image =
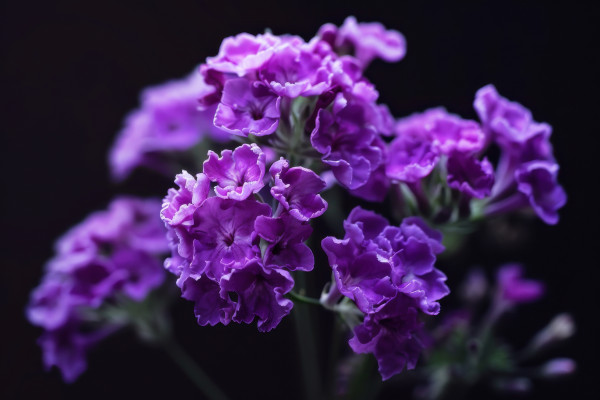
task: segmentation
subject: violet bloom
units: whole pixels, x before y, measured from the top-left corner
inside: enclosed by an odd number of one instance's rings
[[[265,172],[265,155],[257,145],[253,144],[245,144],[236,148],[233,152],[230,150],[222,150],[220,159],[213,151],[208,151],[208,158],[204,163],[203,170],[207,177],[212,181],[219,185],[215,188],[215,192],[219,197],[228,198],[235,200],[244,200],[253,194],[258,192],[264,186],[263,179]]]
[[[194,302],[194,313],[197,319],[198,324],[202,326],[210,325],[213,326],[219,323],[226,325],[230,323],[234,310],[235,304],[228,295],[221,297],[221,287],[218,280],[214,280],[204,275],[198,279],[186,278],[180,285],[183,298]]]
[[[121,197],[113,201],[107,210],[93,213],[80,224],[73,228],[57,241],[55,257],[48,262],[45,275],[40,286],[33,291],[27,310],[27,316],[31,323],[45,328],[45,332],[39,340],[44,356],[44,362],[47,367],[56,366],[60,369],[65,380],[71,383],[86,369],[85,355],[87,350],[119,326],[112,325],[97,326],[98,318],[94,316],[98,309],[109,301],[114,307],[116,296],[124,296],[134,301],[142,301],[149,292],[160,285],[165,277],[159,258],[167,248],[164,227],[157,216],[161,206],[157,200],[145,200],[128,197]]]
[[[254,36],[247,33],[242,33],[235,36],[224,39],[220,47],[218,55],[214,57],[208,57],[206,64],[210,69],[224,73],[233,73],[241,77],[262,67],[271,57],[275,49],[281,42],[280,38],[268,33]]]
[[[271,189],[271,194],[283,207],[292,216],[300,221],[307,221],[323,214],[327,209],[327,203],[318,193],[324,189],[326,185],[325,181],[319,177],[316,173],[309,169],[301,167],[294,167],[290,168],[288,161],[282,158],[274,163],[273,163],[269,171],[273,179],[273,185]]]
[[[510,101],[503,97],[501,97],[494,86],[490,84],[483,87],[477,91],[474,103],[474,107],[480,118],[486,132],[496,140],[501,142],[505,141],[520,142],[527,138],[527,128],[533,121],[531,113],[529,110],[518,103]]]
[[[557,181],[558,165],[555,161],[550,140],[552,129],[548,124],[534,122],[530,111],[521,105],[502,98],[491,84],[482,88],[477,92],[474,106],[480,117],[486,130],[501,149],[500,159],[496,171],[496,182],[492,190],[492,196],[485,209],[486,215],[495,215],[529,207],[547,224],[556,224],[559,218],[558,210],[566,204],[566,194]]]
[[[522,266],[518,264],[509,264],[503,266],[498,270],[497,277],[499,293],[502,300],[511,304],[525,303],[537,300],[544,294],[544,286],[542,282],[522,278],[523,270]]]
[[[170,190],[163,203],[161,215],[166,227],[171,255],[165,262],[165,268],[178,277],[177,282],[183,297],[194,302],[194,312],[199,325],[227,324],[231,322],[250,323],[256,318],[259,331],[267,332],[277,326],[283,317],[290,312],[293,303],[284,297],[295,285],[289,271],[311,271],[314,266],[314,256],[305,242],[313,231],[307,220],[323,213],[328,205],[318,194],[326,183],[312,171],[299,167],[289,168],[288,160],[282,159],[274,163],[270,171],[273,179],[273,197],[281,203],[275,211],[258,196],[238,196],[239,192],[250,194],[260,189],[263,184],[265,156],[256,145],[243,145],[233,151],[224,151],[220,159],[212,152],[204,165],[204,173],[197,175],[197,179],[185,172],[177,176],[175,181],[180,188]],[[210,197],[210,180],[217,181],[216,196]],[[250,184],[246,192],[244,184]]]
[[[314,148],[323,155],[322,159],[324,163],[330,166],[337,180],[344,186],[352,190],[356,189],[367,183],[371,174],[381,164],[382,152],[374,141],[376,134],[375,126],[369,118],[373,110],[373,105],[353,98],[348,99],[340,93],[336,98],[331,112],[325,109],[319,110],[315,123],[315,127],[311,135],[311,142]]]
[[[464,156],[459,153],[449,157],[447,163],[447,178],[448,186],[461,192],[469,196],[481,199],[489,196],[494,182],[494,171],[490,162],[485,158],[480,161],[473,157]]]
[[[474,121],[462,119],[455,115],[446,113],[444,110],[437,109],[436,115],[428,122],[427,130],[432,138],[434,147],[438,148],[440,153],[448,155],[454,152],[458,152],[468,154],[473,154],[482,150],[485,142],[485,136],[478,123]]]
[[[377,360],[382,379],[386,380],[405,369],[414,369],[424,346],[420,338],[422,330],[422,324],[417,318],[417,311],[414,306],[411,299],[399,294],[376,312],[365,316],[364,322],[354,329],[354,336],[350,339],[349,344],[356,353],[372,353]]]
[[[389,155],[386,163],[385,170],[386,176],[393,180],[404,182],[416,182],[430,174],[438,163],[439,157],[437,151],[433,148],[432,144],[426,137],[413,135],[409,133],[402,134],[393,140],[389,147]]]
[[[48,330],[52,330],[60,327],[66,323],[70,317],[74,307],[78,305],[79,301],[69,296],[72,284],[62,279],[58,276],[49,274],[45,277],[41,284],[32,291],[29,305],[26,311],[29,321],[33,324]]]
[[[394,30],[386,30],[382,24],[378,23],[358,23],[354,17],[351,16],[346,18],[343,25],[339,28],[332,24],[327,24],[321,27],[318,34],[323,40],[331,44],[338,52],[342,53],[353,52],[355,56],[360,62],[363,68],[367,67],[373,59],[380,58],[389,62],[395,62],[400,60],[405,56],[406,50],[406,41],[402,34]]]
[[[123,180],[137,167],[143,166],[163,172],[169,172],[166,157],[167,151],[183,151],[192,147],[208,134],[214,139],[221,142],[229,138],[230,134],[213,126],[212,121],[214,113],[214,108],[203,111],[198,111],[198,100],[209,88],[202,77],[198,72],[194,72],[189,77],[157,86],[145,89],[141,96],[140,108],[132,112],[126,119],[123,130],[119,134],[109,154],[109,162],[113,177],[118,180]]]
[[[340,293],[353,300],[359,309],[365,313],[372,313],[384,305],[396,295],[397,289],[394,285],[391,278],[392,272],[391,262],[380,259],[375,252],[363,253],[357,252],[348,239],[340,240],[329,237],[323,240],[322,246],[328,257],[334,273],[335,283]]]
[[[221,297],[229,296],[231,292],[237,295],[236,307],[232,319],[237,322],[251,323],[256,317],[258,321],[257,326],[259,331],[268,332],[278,325],[282,318],[289,313],[293,306],[293,302],[283,296],[292,289],[294,282],[289,272],[281,269],[265,268],[258,259],[252,259],[240,269],[232,269],[229,274],[222,277],[221,282]]]
[[[250,134],[258,136],[268,135],[274,132],[277,128],[280,116],[280,97],[270,91],[267,86],[259,82],[253,82],[243,78],[228,80],[224,86],[221,101],[217,108],[214,120],[215,126],[237,135],[246,137]]]
[[[277,95],[292,98],[300,96],[309,97],[307,96],[319,95],[331,88],[333,73],[330,66],[330,62],[331,56],[323,57],[306,46],[294,46],[287,44],[276,50],[274,54],[269,61],[260,72],[260,76],[271,88]]]
[[[515,177],[518,185],[518,191],[525,195],[531,206],[536,213],[542,220],[548,224],[556,224],[559,218],[557,210],[566,204],[567,197],[565,192],[561,186],[557,183],[558,164],[542,161],[534,161],[523,165],[520,169],[516,171]]]
[[[107,211],[93,213],[84,222],[73,228],[57,241],[57,255],[48,264],[48,273],[55,279],[59,279],[71,286],[70,297],[91,307],[96,307],[116,291],[123,291],[136,300],[140,300],[153,288],[159,285],[164,279],[157,256],[168,250],[164,228],[157,217],[160,206],[157,200],[145,200],[127,197],[114,199]]]
[[[197,174],[195,178],[185,170],[180,174],[176,175],[175,182],[179,187],[179,189],[169,189],[167,196],[164,200],[160,214],[162,220],[170,226],[174,226],[182,224],[190,226],[193,222],[193,214],[203,201],[208,198],[210,187],[210,182],[208,177],[202,173]]]
[[[399,227],[390,226],[384,218],[372,212],[356,207],[344,222],[346,234],[343,240],[327,237],[321,242],[333,270],[337,287],[340,292],[354,301],[362,312],[372,313],[399,293],[415,299],[418,306],[424,313],[437,314],[440,308],[438,301],[450,292],[444,282],[446,278],[444,274],[434,267],[436,255],[443,250],[440,233],[429,228],[418,217],[406,218]]]
[[[263,216],[257,217],[254,225],[256,233],[263,239],[269,243],[264,253],[264,265],[268,267],[285,268],[290,271],[298,270],[307,271],[311,271],[314,266],[314,257],[309,247],[303,242],[309,238],[312,230],[309,224],[301,222],[287,214],[283,214],[278,218],[274,218]]]
[[[89,349],[95,345],[109,333],[101,331],[84,333],[79,331],[79,326],[75,321],[54,330],[47,331],[37,340],[43,352],[43,362],[48,371],[52,366],[56,366],[60,371],[65,382],[70,383],[74,382],[87,368],[86,356]]]
[[[479,125],[475,121],[465,120],[453,114],[448,113],[444,108],[439,107],[427,110],[422,113],[418,113],[402,119],[398,120],[395,129],[396,136],[400,137],[409,136],[430,143],[432,150],[438,154],[443,154],[448,155],[454,152],[458,152],[466,154],[475,154],[483,149],[485,142],[485,136]]]
[[[390,187],[391,183],[386,174],[386,165],[388,157],[388,151],[386,143],[377,135],[371,145],[378,146],[382,154],[382,161],[378,168],[371,172],[371,175],[365,184],[358,188],[350,191],[351,195],[373,202],[382,202],[386,197]]]
[[[268,205],[248,199],[244,201],[237,201],[213,197],[206,200],[196,211],[194,215],[195,224],[189,228],[189,238],[192,242],[192,250],[189,274],[192,278],[197,279],[203,274],[207,274],[211,278],[217,279],[224,273],[224,267],[235,267],[243,264],[254,256],[254,247],[258,241],[254,228],[254,222],[259,215],[269,216],[271,211]],[[188,255],[179,253],[183,258]]]

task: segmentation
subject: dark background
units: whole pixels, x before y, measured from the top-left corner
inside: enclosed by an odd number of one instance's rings
[[[477,118],[471,106],[476,89],[493,82],[501,94],[530,107],[536,120],[553,124],[555,153],[561,165],[560,179],[570,197],[559,225],[551,228],[538,221],[527,223],[531,234],[521,245],[502,252],[476,248],[445,269],[453,286],[468,264],[475,263],[490,268],[507,261],[524,261],[528,276],[546,280],[549,295],[537,304],[521,308],[521,319],[510,319],[506,334],[521,344],[557,312],[573,312],[579,329],[575,338],[553,355],[575,357],[580,369],[574,378],[537,386],[530,398],[565,397],[594,398],[599,392],[595,377],[597,369],[597,258],[598,199],[592,191],[597,188],[598,140],[598,6],[568,3],[554,5],[506,1],[487,4],[454,5],[427,1],[391,6],[391,2],[270,1],[266,2],[204,1],[118,1],[89,2],[75,1],[3,2],[0,25],[2,31],[1,116],[3,246],[0,286],[0,398],[114,398],[195,395],[195,389],[161,351],[140,346],[130,334],[119,335],[105,342],[89,358],[89,369],[74,385],[63,384],[57,371],[44,373],[35,340],[41,331],[26,324],[24,309],[30,290],[38,284],[44,262],[52,256],[52,241],[94,209],[102,209],[117,192],[163,197],[172,180],[141,172],[121,186],[110,183],[105,155],[126,113],[138,105],[138,92],[146,86],[186,75],[207,56],[216,54],[222,38],[241,32],[259,33],[268,27],[276,34],[291,33],[310,39],[324,22],[342,23],[346,15],[355,15],[359,21],[379,21],[407,36],[408,56],[396,65],[376,61],[366,72],[396,117],[441,104],[466,118]],[[190,304],[180,299],[173,311],[176,333],[182,343],[219,384],[235,398],[297,398],[301,386],[290,317],[270,334],[257,334],[255,326],[197,327]],[[385,396],[403,395],[386,392]]]

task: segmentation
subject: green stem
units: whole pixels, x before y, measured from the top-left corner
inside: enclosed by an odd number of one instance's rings
[[[171,338],[167,338],[162,341],[164,350],[196,386],[208,399],[215,400],[228,400],[228,398],[214,382],[210,378],[180,346]]]
[[[336,314],[333,323],[332,331],[332,335],[330,343],[329,366],[329,373],[328,377],[329,381],[329,392],[332,399],[336,397],[337,375],[337,371],[338,361],[340,350],[340,339],[343,333],[342,330],[342,322]]]
[[[292,291],[288,293],[288,295],[292,300],[296,300],[307,304],[318,305],[320,306],[321,304],[319,299],[308,297]]]
[[[307,305],[301,302],[294,305],[294,317],[295,327],[299,345],[299,349],[304,381],[305,391],[305,399],[314,400],[321,398],[320,386],[320,377],[316,345],[312,323]],[[296,274],[296,281],[302,292],[306,285],[306,279],[303,273]],[[301,294],[298,299],[303,298],[310,299]]]

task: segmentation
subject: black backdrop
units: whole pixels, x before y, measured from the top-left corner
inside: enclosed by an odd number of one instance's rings
[[[576,338],[555,355],[570,355],[579,361],[579,372],[574,378],[537,387],[531,398],[574,395],[592,399],[599,391],[591,379],[597,369],[596,289],[598,262],[592,259],[597,246],[597,201],[592,192],[597,184],[598,88],[598,6],[549,5],[507,1],[490,4],[454,5],[431,2],[398,3],[367,1],[360,2],[290,1],[247,2],[178,0],[166,2],[121,0],[94,3],[77,1],[4,2],[1,13],[2,45],[2,217],[3,245],[0,287],[0,398],[112,398],[194,395],[194,388],[159,350],[142,347],[127,333],[109,340],[89,356],[89,370],[74,385],[63,385],[57,372],[43,373],[40,350],[34,343],[40,332],[26,323],[23,311],[30,291],[39,281],[43,263],[52,255],[52,241],[94,209],[102,209],[117,192],[163,196],[172,180],[138,172],[126,185],[113,185],[108,178],[106,153],[126,113],[137,105],[139,91],[146,86],[185,75],[207,56],[216,54],[221,38],[245,31],[258,34],[268,27],[275,33],[294,33],[309,39],[325,21],[340,24],[347,15],[355,15],[359,21],[379,21],[404,33],[408,42],[407,58],[398,64],[373,63],[367,73],[396,117],[434,106],[443,105],[466,118],[476,118],[471,105],[475,90],[491,81],[502,94],[531,108],[536,119],[553,124],[555,153],[561,165],[560,179],[570,196],[557,228],[531,222],[532,235],[523,245],[504,253],[473,249],[461,262],[493,266],[517,259],[527,264],[529,276],[546,280],[549,294],[541,303],[522,308],[523,319],[507,327],[507,334],[521,344],[558,311],[572,311],[579,327]],[[200,327],[195,324],[191,304],[180,299],[173,311],[176,333],[183,344],[225,390],[237,398],[298,398],[301,387],[290,318],[269,334],[258,334],[254,326]],[[402,394],[386,392],[384,396],[400,398]]]

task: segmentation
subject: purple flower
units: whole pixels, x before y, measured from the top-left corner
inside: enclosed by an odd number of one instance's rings
[[[194,313],[197,319],[198,324],[202,326],[210,325],[213,326],[219,323],[226,325],[230,322],[233,314],[235,305],[229,296],[221,297],[221,287],[218,282],[203,275],[199,279],[187,278],[180,285],[183,298],[194,302]]]
[[[105,337],[108,332],[104,332],[100,331],[91,333],[80,333],[76,322],[73,322],[58,329],[46,331],[38,340],[38,343],[42,349],[44,366],[49,370],[53,365],[59,368],[65,382],[70,383],[74,382],[87,368],[86,353],[92,347]]]
[[[343,25],[339,29],[332,24],[327,24],[321,27],[318,34],[323,40],[331,44],[338,52],[343,53],[353,51],[355,56],[360,62],[365,69],[374,58],[380,58],[386,61],[391,62],[399,61],[405,56],[406,50],[406,42],[402,34],[394,30],[386,30],[384,26],[379,23],[358,23],[354,17],[350,16],[345,20]]]
[[[163,282],[164,274],[156,257],[168,249],[164,228],[157,216],[159,209],[159,201],[122,197],[114,200],[107,211],[96,212],[57,241],[57,255],[48,264],[48,273],[71,288],[69,294],[70,299],[95,308],[117,291],[123,291],[135,300],[142,300],[149,291]]]
[[[518,103],[510,101],[503,97],[501,97],[494,86],[490,84],[481,88],[477,91],[474,103],[474,107],[479,116],[484,128],[489,135],[500,142],[505,141],[519,142],[527,139],[528,126],[533,122],[532,116],[530,111]]]
[[[282,318],[288,314],[293,306],[292,302],[283,296],[293,288],[294,282],[289,273],[281,269],[265,268],[258,259],[252,259],[240,269],[232,269],[229,274],[222,277],[221,282],[221,297],[229,296],[234,293],[237,297],[235,310],[232,319],[237,322],[251,323],[256,316],[258,321],[257,326],[259,331],[268,332],[278,325]]]
[[[53,275],[47,275],[42,283],[31,293],[31,297],[29,305],[26,311],[29,321],[33,324],[51,330],[61,327],[67,322],[74,308],[79,302],[69,296],[72,284],[67,281],[63,281],[59,276]]]
[[[414,307],[411,298],[399,294],[374,313],[366,315],[363,323],[354,329],[354,336],[350,339],[349,344],[356,353],[372,353],[378,361],[379,369],[383,379],[386,380],[405,369],[414,369],[420,354],[424,347],[420,338],[422,325],[417,318],[417,311]]]
[[[385,198],[391,185],[390,181],[386,174],[386,166],[388,155],[387,146],[381,137],[376,137],[371,145],[376,145],[381,150],[382,156],[382,161],[378,168],[373,171],[372,172],[368,180],[365,184],[358,188],[350,191],[351,195],[373,202],[382,202]]]
[[[71,287],[69,294],[73,301],[81,305],[85,305],[96,308],[108,297],[117,291],[118,286],[128,275],[125,270],[117,268],[113,259],[91,252],[80,252],[74,254],[62,255],[55,259],[50,261],[48,265],[51,272],[61,276]]]
[[[266,82],[277,95],[293,98],[300,96],[308,96],[319,95],[331,88],[333,73],[330,66],[330,57],[323,57],[306,46],[299,47],[286,44],[276,50],[274,54],[263,68],[260,73],[261,78]]]
[[[454,152],[458,152],[468,154],[473,154],[478,152],[483,149],[485,142],[485,136],[479,125],[475,121],[465,120],[455,115],[448,113],[445,109],[440,107],[427,110],[422,113],[418,113],[399,120],[396,125],[395,132],[398,137],[409,136],[415,138],[416,141],[423,141],[428,142],[435,153],[448,155]]]
[[[161,204],[156,200],[145,200],[128,197],[123,197],[114,200],[106,211],[95,212],[57,241],[55,257],[48,262],[45,275],[40,286],[33,291],[27,310],[27,316],[31,323],[42,327],[46,330],[39,341],[47,367],[56,366],[60,369],[65,380],[70,382],[76,379],[86,368],[85,354],[88,349],[116,328],[110,325],[97,326],[98,318],[94,316],[98,308],[109,302],[114,306],[117,296],[125,296],[134,301],[142,301],[150,291],[162,283],[165,275],[158,257],[168,248],[164,228],[158,216]]]
[[[109,154],[109,162],[113,177],[117,180],[123,180],[137,167],[143,166],[163,172],[169,172],[166,156],[167,151],[184,151],[195,145],[204,135],[208,134],[217,141],[224,141],[229,138],[230,134],[213,126],[212,121],[214,113],[214,108],[203,111],[198,110],[198,98],[210,88],[198,72],[194,72],[189,77],[157,86],[145,89],[141,96],[141,103],[140,108],[132,112],[126,119],[123,130],[119,134]]]
[[[194,215],[194,225],[189,228],[189,238],[192,242],[192,251],[189,275],[196,280],[205,273],[212,279],[218,279],[223,273],[225,265],[233,267],[245,264],[246,260],[254,257],[254,247],[257,243],[257,237],[254,228],[254,222],[259,215],[269,216],[271,211],[268,205],[248,199],[244,201],[237,201],[213,197],[206,200],[196,211]],[[180,252],[180,256],[189,258],[189,256]]]
[[[514,304],[530,302],[537,300],[544,294],[544,286],[541,282],[533,280],[527,280],[522,278],[523,270],[522,266],[518,264],[510,264],[502,266],[498,271],[497,276],[500,298],[507,302]]]
[[[323,240],[322,246],[328,256],[334,272],[334,278],[340,293],[353,300],[362,312],[371,313],[380,308],[396,295],[397,291],[391,280],[392,268],[391,263],[378,257],[376,252],[360,253],[348,245],[348,239],[340,241],[334,238],[328,237]]]
[[[431,142],[425,137],[418,135],[414,135],[410,133],[400,135],[392,141],[388,150],[389,155],[386,163],[385,170],[387,177],[393,180],[404,182],[416,182],[428,175],[433,171],[439,160],[439,156],[433,147]]]
[[[487,85],[479,90],[476,95],[474,106],[488,135],[497,143],[501,150],[500,158],[496,171],[496,182],[492,190],[492,196],[485,209],[486,215],[494,215],[508,212],[530,206],[541,219],[548,224],[557,224],[559,217],[557,211],[566,204],[566,194],[557,181],[558,165],[555,161],[550,140],[552,129],[548,124],[535,122],[530,111],[521,105],[500,96],[493,85]]]
[[[297,270],[310,271],[314,268],[314,257],[311,250],[304,242],[312,234],[312,229],[309,224],[301,222],[287,214],[283,214],[278,218],[274,218],[263,216],[259,216],[256,220],[254,226],[257,234],[269,243],[264,254],[264,263],[265,267],[284,268],[291,271]]]
[[[540,372],[543,377],[548,378],[555,378],[564,376],[572,374],[576,371],[577,367],[577,363],[573,359],[567,358],[556,358],[549,361],[542,366]]]
[[[215,192],[219,197],[228,198],[235,200],[244,200],[254,193],[257,193],[264,186],[263,179],[265,172],[265,155],[257,145],[253,144],[245,144],[236,148],[233,152],[230,150],[222,150],[220,159],[216,153],[209,151],[208,158],[204,163],[204,173],[212,182],[217,182],[218,186],[215,188]]]
[[[123,280],[116,286],[134,301],[142,301],[147,295],[149,288],[154,288],[159,286],[164,280],[164,272],[162,269],[162,263],[155,257],[149,253],[128,249],[117,249],[112,256],[116,271],[123,271]]]
[[[464,156],[458,152],[449,157],[447,163],[447,178],[448,186],[472,197],[481,199],[489,196],[494,182],[494,171],[490,162],[485,157],[481,162],[473,157]]]
[[[282,158],[273,164],[269,170],[274,182],[271,191],[272,196],[278,201],[289,214],[300,221],[307,221],[312,218],[315,218],[323,214],[327,209],[327,203],[318,193],[324,189],[326,185],[325,181],[316,174],[312,170],[301,167],[289,167],[289,162]]]
[[[331,111],[324,109],[319,110],[315,123],[315,127],[311,135],[311,142],[314,148],[323,155],[322,159],[324,163],[330,166],[336,178],[343,186],[353,190],[366,184],[372,172],[381,164],[382,152],[374,140],[377,133],[370,117],[374,111],[373,105],[354,98],[349,99],[340,93],[336,97]]]
[[[218,105],[214,119],[215,126],[237,135],[244,136],[251,134],[258,136],[268,135],[274,132],[277,128],[280,116],[280,97],[274,94],[263,84],[259,82],[252,82],[243,78],[229,80],[225,83],[220,104]]]
[[[439,109],[434,109],[436,115],[427,123],[426,128],[433,140],[433,146],[437,148],[441,154],[449,155],[454,152],[459,152],[469,154],[476,153],[483,149],[485,141],[485,136],[479,125],[474,121],[464,120],[457,116],[443,112]]]
[[[208,57],[206,65],[211,69],[224,73],[234,73],[241,77],[262,67],[271,57],[275,49],[281,42],[280,38],[268,33],[260,35],[254,36],[247,33],[241,33],[234,37],[225,38],[220,47],[218,55],[214,57]]]
[[[372,212],[356,207],[344,222],[346,234],[343,240],[327,237],[321,242],[333,271],[337,287],[340,292],[354,301],[360,310],[368,314],[376,311],[399,293],[415,299],[419,308],[424,312],[430,314],[437,314],[440,308],[438,300],[448,294],[449,290],[445,284],[446,276],[434,267],[436,255],[443,250],[440,233],[427,227],[421,219],[414,217],[405,219],[399,227],[393,227],[382,217]]]
[[[557,210],[566,204],[566,194],[561,186],[557,183],[558,164],[544,161],[533,161],[523,165],[519,170],[517,170],[515,176],[518,187],[518,191],[525,195],[531,206],[536,213],[542,220],[548,224],[556,224],[559,218]]]
[[[185,170],[180,174],[176,175],[175,182],[179,187],[179,189],[169,189],[167,196],[164,200],[160,214],[163,221],[172,227],[180,224],[189,225],[193,224],[193,214],[203,201],[208,198],[210,187],[210,182],[208,177],[202,173],[197,174],[195,178]]]

